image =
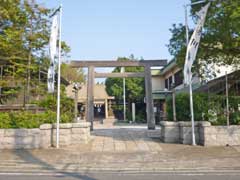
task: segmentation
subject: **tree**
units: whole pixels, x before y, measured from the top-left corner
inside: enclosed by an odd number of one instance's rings
[[[131,103],[139,103],[142,105],[140,109],[138,108],[139,111],[135,112],[138,114],[143,114],[140,112],[145,112],[144,107],[144,91],[145,93],[144,84],[144,78],[126,78],[126,97],[128,105],[128,110],[127,108],[128,113],[130,113],[131,105]],[[114,96],[117,102],[117,103],[121,103],[123,100],[123,82],[122,78],[107,78],[106,81],[106,89],[107,93],[111,96]],[[145,68],[141,67],[125,67],[125,72],[143,72]],[[136,61],[136,60],[133,55],[129,58],[125,58],[125,57],[118,58],[118,61]],[[120,72],[122,68],[118,67],[113,70],[113,72]]]
[[[26,1],[14,0],[10,1],[0,0],[1,5],[0,10],[0,24],[1,28],[0,33],[0,58],[6,61],[7,68],[4,72],[6,77],[2,83],[9,87],[9,82],[15,81],[19,81],[26,91],[24,94],[30,95],[31,78],[31,74],[37,73],[39,63],[37,63],[45,50],[49,37],[49,17],[50,9],[44,8],[37,4],[34,0],[30,1],[24,0]],[[5,93],[9,93],[7,90]],[[27,98],[24,100],[26,102]],[[14,77],[14,80],[11,78]]]
[[[84,74],[83,73],[83,69],[79,68],[80,69],[71,68],[68,64],[64,63],[61,66],[61,76],[65,78],[68,82],[72,83],[73,82],[84,82],[85,80]]]
[[[49,59],[47,51],[48,42],[49,42],[50,19],[49,16],[52,10],[41,6],[34,0],[14,0],[8,1],[4,0],[0,0],[0,59],[4,66],[5,64],[4,73],[4,78],[0,82],[1,91],[0,92],[1,100],[5,99],[6,100],[10,97],[19,94],[24,94],[24,100],[23,104],[28,103],[30,99],[30,94],[39,95],[46,91],[46,83],[40,85],[40,71],[46,72],[49,66]],[[68,57],[68,53],[70,52],[70,48],[63,40],[61,43],[62,48],[61,57]]]
[[[217,0],[212,2],[208,12],[204,28],[200,46],[199,47],[199,51],[197,55],[197,60],[194,66],[197,66],[202,63],[206,64],[214,62],[220,64],[237,65],[240,61],[240,56],[239,52],[240,48],[240,25],[239,21],[240,15],[240,0]],[[177,61],[180,66],[184,64],[186,50],[185,31],[185,27],[181,24],[177,25],[175,23],[170,30],[172,34],[168,47],[170,52],[174,57]],[[196,14],[204,4],[200,4],[191,7],[191,17],[195,23],[197,19]],[[191,0],[191,2],[196,2],[196,0]],[[194,31],[190,30],[190,34]]]

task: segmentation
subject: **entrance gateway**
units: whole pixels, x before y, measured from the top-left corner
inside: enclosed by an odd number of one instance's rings
[[[91,130],[93,130],[94,112],[94,88],[94,79],[97,78],[120,77],[118,78],[137,77],[141,77],[145,78],[145,91],[146,107],[147,119],[148,129],[154,130],[155,128],[155,120],[153,106],[152,90],[151,67],[157,67],[166,66],[167,64],[167,60],[151,60],[129,61],[102,61],[98,60],[100,61],[71,61],[70,67],[75,68],[82,68],[87,67],[88,69],[87,93],[87,119],[91,124]],[[144,67],[144,72],[134,72],[114,73],[97,73],[94,71],[95,67]]]

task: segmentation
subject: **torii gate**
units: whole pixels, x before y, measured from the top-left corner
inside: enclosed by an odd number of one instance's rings
[[[93,130],[94,110],[94,99],[93,95],[94,91],[94,78],[120,77],[122,78],[133,77],[141,77],[145,78],[145,89],[146,105],[147,119],[148,129],[155,129],[155,120],[153,107],[152,88],[151,71],[151,67],[158,66],[163,66],[167,65],[167,60],[151,60],[129,61],[108,61],[104,60],[94,61],[74,61],[76,60],[72,61],[71,62],[70,66],[73,68],[80,68],[87,67],[88,69],[88,74],[87,89],[88,93],[87,98],[87,121],[91,122],[91,130]],[[144,67],[144,72],[134,72],[114,73],[97,73],[94,71],[95,67]]]

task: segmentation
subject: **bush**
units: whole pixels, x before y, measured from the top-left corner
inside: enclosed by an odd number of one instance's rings
[[[38,127],[42,124],[50,123],[51,124],[56,122],[56,113],[51,111],[47,111],[43,113],[41,113],[35,114],[30,112],[24,111],[20,111],[22,112],[8,112],[0,113],[0,128],[40,128]],[[72,122],[72,120],[68,114],[62,114],[61,117],[61,123],[65,123]]]
[[[224,109],[226,106],[226,97],[223,95],[208,94],[200,93],[194,93],[193,95],[194,117],[195,121],[200,121],[204,120],[209,121],[213,124],[216,125],[226,125],[226,117]],[[190,121],[190,111],[189,98],[189,94],[185,93],[178,93],[180,94],[176,94],[176,112],[177,120],[180,121]],[[240,97],[236,96],[235,97],[231,96],[229,98],[230,120],[230,124],[240,124],[240,113],[238,109],[240,102]],[[166,102],[167,106],[167,116],[168,120],[173,121],[172,99],[173,98],[169,97]]]

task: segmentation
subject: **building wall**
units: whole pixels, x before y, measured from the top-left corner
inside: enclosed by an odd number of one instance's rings
[[[152,91],[155,91],[164,90],[165,86],[164,82],[164,78],[161,76],[152,76]]]
[[[168,79],[171,75],[172,76],[180,70],[182,70],[180,68],[176,66],[177,67],[175,67],[167,72],[165,73],[164,74],[164,79]]]
[[[170,78],[172,76],[173,81],[175,81],[174,76],[174,74],[180,71],[181,69],[179,67],[175,67],[173,68],[162,75],[156,75],[152,76],[152,90],[153,92],[158,91],[162,91],[166,88],[165,85],[165,80]],[[170,87],[170,83],[168,83],[169,88]]]

